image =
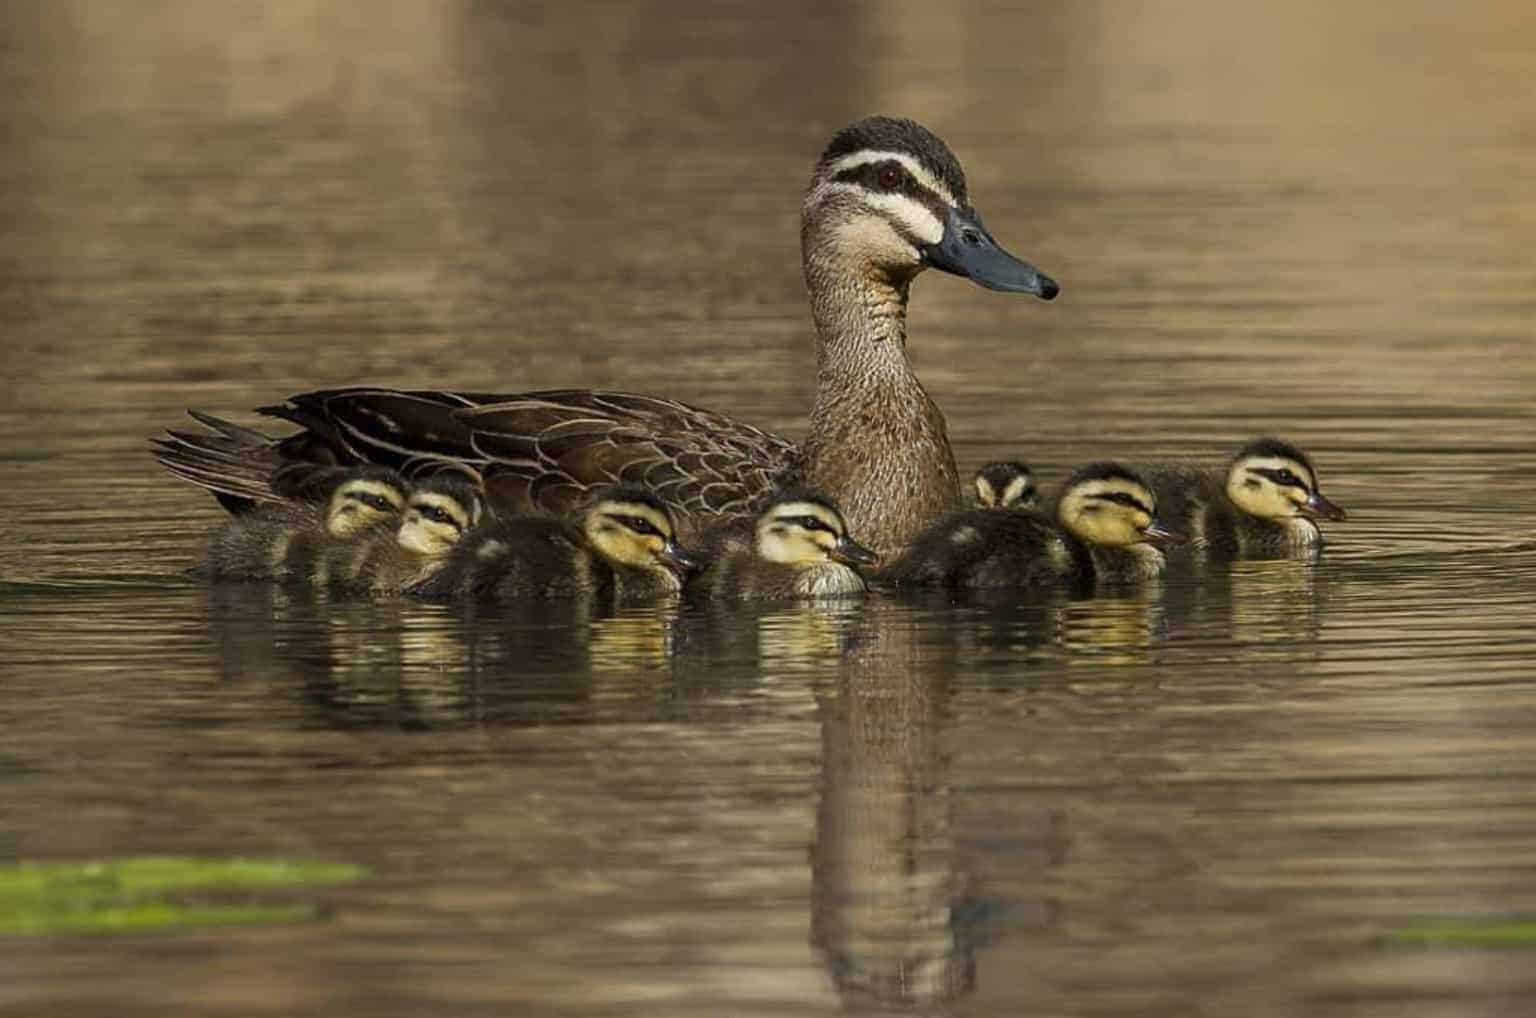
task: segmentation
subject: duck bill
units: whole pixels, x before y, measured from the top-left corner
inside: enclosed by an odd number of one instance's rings
[[[1299,506],[1299,510],[1302,515],[1312,519],[1325,519],[1333,521],[1344,521],[1347,517],[1346,511],[1341,507],[1327,499],[1319,492],[1314,491],[1309,496],[1307,500]]]
[[[1155,521],[1141,532],[1144,541],[1158,547],[1175,546],[1187,543],[1188,538],[1184,535],[1169,529],[1160,522]]]
[[[1055,298],[1060,291],[1059,284],[1035,267],[1004,250],[984,227],[978,214],[972,209],[950,209],[946,215],[943,236],[939,243],[927,246],[923,253],[930,266],[965,277],[986,288],[998,291],[1028,293],[1047,301]]]
[[[879,558],[877,553],[844,536],[833,547],[829,553],[833,560],[843,564],[853,566],[857,565],[874,566],[878,564]]]
[[[657,554],[659,560],[681,574],[687,574],[703,567],[705,561],[698,555],[684,549],[674,542],[667,542]]]

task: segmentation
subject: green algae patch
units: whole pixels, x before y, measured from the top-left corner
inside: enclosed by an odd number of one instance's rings
[[[1388,934],[1384,939],[1391,945],[1484,949],[1536,949],[1536,920],[1527,919],[1491,918],[1487,919],[1443,919],[1425,920]]]
[[[263,903],[244,900],[257,893],[290,891],[352,883],[369,875],[365,868],[345,863],[287,860],[146,857],[90,863],[26,863],[0,867],[0,934],[31,935],[58,933],[130,933],[302,921],[317,918],[322,910],[316,904],[300,902]]]

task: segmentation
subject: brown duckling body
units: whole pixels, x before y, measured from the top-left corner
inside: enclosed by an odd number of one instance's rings
[[[527,515],[498,518],[477,529],[453,548],[440,570],[410,591],[428,597],[515,599],[599,596],[621,604],[648,603],[680,593],[684,575],[700,563],[676,543],[675,524],[665,504],[648,490],[627,485],[603,490],[573,518]]]
[[[1276,558],[1316,550],[1323,542],[1318,520],[1344,521],[1346,512],[1322,495],[1315,466],[1299,447],[1267,436],[1248,443],[1221,469],[1166,465],[1144,471],[1157,496],[1160,515],[1189,536],[1193,549],[1219,559]]]
[[[734,532],[713,543],[714,556],[707,567],[689,584],[689,594],[713,601],[744,600],[784,600],[860,596],[868,589],[856,566],[872,566],[879,560],[875,554],[852,539],[837,506],[821,493],[805,490],[789,490],[774,497],[754,521],[749,541],[743,542]]]
[[[1086,590],[1096,583],[1134,583],[1161,575],[1165,563],[1158,544],[1179,539],[1158,522],[1155,496],[1139,475],[1116,463],[1095,463],[1077,470],[1065,483],[1053,515],[1031,510],[1004,512],[979,508],[950,515],[923,533],[880,579],[898,586],[939,586],[955,588],[1068,586]]]
[[[260,580],[301,583],[311,582],[315,566],[327,545],[350,540],[375,526],[393,527],[402,516],[410,485],[394,471],[384,467],[366,466],[336,472],[328,489],[314,492],[325,499],[320,503],[295,499],[280,503],[258,503],[231,516],[212,535],[205,560],[208,577],[223,580]]]

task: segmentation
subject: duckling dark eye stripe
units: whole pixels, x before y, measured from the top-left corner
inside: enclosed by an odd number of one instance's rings
[[[1154,511],[1130,494],[1119,492],[1110,493],[1097,493],[1089,495],[1090,499],[1109,502],[1138,510],[1152,516]]]
[[[1280,476],[1281,471],[1268,468],[1249,467],[1249,472],[1263,477],[1280,486],[1296,487],[1304,491],[1309,490],[1305,481],[1293,475],[1290,479],[1285,479]]]

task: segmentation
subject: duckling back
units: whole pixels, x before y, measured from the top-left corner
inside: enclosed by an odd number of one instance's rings
[[[1066,582],[1092,582],[1094,569],[1086,548],[1046,515],[1030,510],[1000,512],[995,509],[977,509],[951,514],[926,529],[881,576],[882,581],[899,586],[933,586],[954,588],[1039,587]]]
[[[211,535],[206,555],[206,574],[211,580],[284,581],[305,576],[314,557],[319,551],[324,520],[318,507],[302,503],[260,504],[225,520]]]
[[[562,598],[591,595],[604,596],[616,589],[618,578],[613,567],[592,554],[578,525],[572,520],[550,516],[524,515],[495,520],[479,528],[457,544],[434,574],[409,588],[412,593],[431,598],[479,599]]]
[[[346,541],[377,526],[393,526],[405,504],[407,484],[396,472],[373,465],[330,472],[325,486],[313,485],[311,494],[324,500],[323,504],[305,499],[259,505],[232,517],[216,530],[208,546],[208,574],[215,579],[267,580],[323,586],[326,550],[336,542]]]

